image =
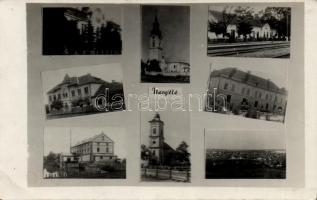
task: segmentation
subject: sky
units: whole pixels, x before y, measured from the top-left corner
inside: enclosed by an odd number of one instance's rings
[[[46,71],[42,72],[41,77],[42,75],[42,84],[44,100],[45,104],[49,103],[48,102],[48,99],[46,93],[58,84],[62,82],[67,73],[70,77],[75,76],[80,76],[85,75],[89,73],[93,76],[100,78],[103,80],[110,82],[113,80],[120,82],[122,82],[123,78],[122,70],[120,64],[115,63],[113,64],[105,64],[92,66],[82,67],[75,67],[52,71]]]
[[[99,128],[91,127],[87,128],[81,127],[71,127],[67,128],[61,127],[46,127],[44,130],[44,155],[48,155],[50,151],[57,153],[70,153],[70,145],[74,145],[79,142],[83,140],[99,134],[103,131],[108,137],[114,141],[114,154],[121,158],[126,158],[126,133],[124,128],[116,127],[97,127]],[[71,142],[69,141],[71,137]]]
[[[159,112],[160,116],[160,118],[164,123],[164,132],[165,142],[171,146],[172,148],[176,149],[182,141],[184,141],[188,144],[190,149],[190,121],[189,114],[188,112],[178,111],[172,111],[167,110]],[[148,148],[149,144],[150,124],[148,121],[152,120],[157,112],[143,111],[141,113],[141,144],[145,144]]]
[[[273,131],[233,131],[215,131],[207,130],[205,133],[205,141],[206,149],[251,149],[255,150],[266,149],[285,149],[285,135],[283,132]]]
[[[212,61],[214,62],[210,64],[210,71],[215,70],[217,70],[229,67],[234,67],[240,70],[245,72],[249,71],[254,75],[261,77],[265,79],[269,79],[281,88],[283,87],[287,89],[288,87],[287,80],[288,82],[288,73],[287,66],[285,66],[273,63],[267,62],[261,62],[261,63],[256,59],[248,62],[250,63],[246,65],[243,65],[236,61],[235,62],[231,64],[227,64],[223,62],[219,61]]]
[[[187,6],[142,6],[142,58],[145,62],[148,58],[149,49],[150,41],[150,34],[155,17],[155,12],[157,15],[163,37],[162,42],[163,51],[162,54],[167,62],[175,61],[174,62],[180,61],[189,63],[189,51],[190,17],[190,8]]]

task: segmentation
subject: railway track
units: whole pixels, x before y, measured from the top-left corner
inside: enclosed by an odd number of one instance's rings
[[[279,43],[270,43],[258,44],[260,43],[254,44],[245,44],[235,45],[237,44],[231,45],[225,45],[211,46],[213,45],[208,46],[208,55],[211,56],[224,56],[237,55],[247,53],[260,51],[267,50],[279,49],[284,48],[289,48],[291,43],[287,42],[281,42]],[[276,58],[281,58],[290,56],[289,55],[289,53],[281,55],[277,55]]]

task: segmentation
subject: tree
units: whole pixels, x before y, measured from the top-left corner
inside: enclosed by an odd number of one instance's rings
[[[237,25],[238,33],[239,35],[243,35],[244,37],[244,41],[246,41],[247,37],[247,35],[251,33],[252,29],[252,23],[254,19],[253,14],[253,9],[248,7],[238,7],[235,11],[235,12],[237,16],[238,26]]]
[[[148,160],[150,155],[150,151],[149,150],[146,146],[147,145],[142,144],[141,147],[141,159],[144,160]]]
[[[44,167],[47,171],[51,173],[59,170],[60,154],[56,154],[52,152],[48,152],[50,153],[46,156],[44,156],[44,164],[43,162]]]
[[[188,144],[184,141],[183,140],[177,148],[176,147],[177,160],[180,162],[185,162],[189,164],[189,160],[190,154],[188,151]]]
[[[290,38],[290,32],[291,12],[291,8],[287,7],[267,7],[264,11],[263,16],[262,14],[261,20],[263,23],[267,23],[271,26],[270,27],[276,30],[278,38],[283,38],[287,37]]]
[[[63,104],[59,99],[54,101],[53,101],[51,105],[52,110],[53,109],[60,110],[62,107],[63,109]]]

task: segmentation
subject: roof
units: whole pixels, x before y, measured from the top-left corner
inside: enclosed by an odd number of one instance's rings
[[[77,77],[75,76],[71,77],[67,74],[66,74],[62,82],[57,85],[47,92],[47,94],[56,92],[58,90],[64,85],[71,86],[78,86],[92,83],[101,84],[107,83],[107,82],[97,77],[90,75],[92,74],[88,74],[81,76]]]
[[[107,82],[103,83],[98,89],[94,95],[91,97],[95,97],[102,94],[105,94],[106,88],[109,88],[109,93],[112,94],[121,94],[123,91],[123,84],[120,82],[112,81],[111,83]]]
[[[153,26],[151,31],[151,35],[157,35],[159,39],[160,37],[160,39],[162,38],[162,34],[160,29],[160,25],[158,21],[156,14],[155,16],[155,20],[154,18]]]
[[[235,81],[244,83],[251,86],[260,88],[269,91],[283,94],[287,94],[287,92],[285,88],[280,88],[273,82],[269,79],[265,79],[255,75],[251,74],[251,72],[250,71],[246,72],[239,70],[235,68],[223,68],[225,69],[215,70],[211,72],[210,77],[224,77]]]
[[[81,141],[72,146],[73,147],[86,143],[95,141],[98,137],[103,136],[108,140],[110,140],[112,142],[114,141],[107,136],[107,135],[102,132],[100,134],[96,135],[93,136],[87,139]]]
[[[175,150],[168,144],[164,142],[163,144],[163,148],[166,152],[166,150],[175,152]]]
[[[161,121],[159,113],[156,113],[153,119],[148,122],[159,122],[165,124],[163,123],[165,122]]]

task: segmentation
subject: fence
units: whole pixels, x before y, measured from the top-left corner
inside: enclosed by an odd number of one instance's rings
[[[168,179],[177,181],[188,182],[190,181],[190,174],[189,170],[180,171],[178,170],[167,169],[149,168],[142,168],[142,176],[147,177],[149,177],[159,179],[163,179],[168,180]]]

